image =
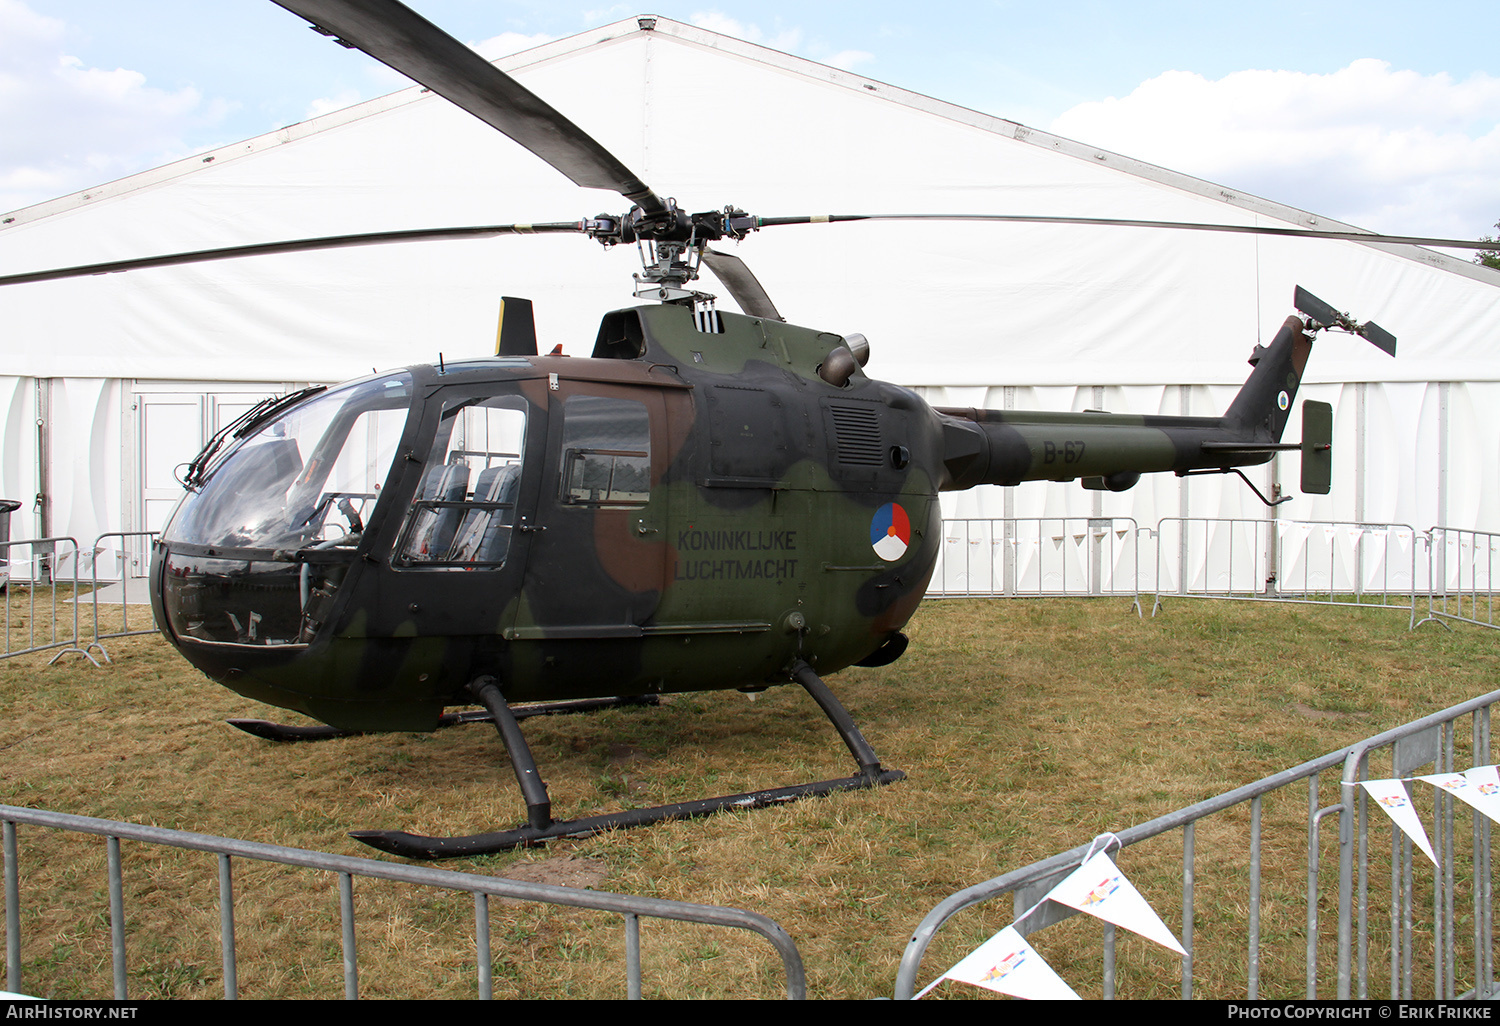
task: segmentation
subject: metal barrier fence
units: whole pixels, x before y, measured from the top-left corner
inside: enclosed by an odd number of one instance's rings
[[[1341,999],[1369,997],[1369,951],[1368,794],[1355,784],[1369,778],[1370,755],[1389,748],[1389,777],[1404,778],[1431,764],[1437,773],[1455,771],[1455,716],[1436,714],[1352,745],[1346,754],[1342,778],[1343,798],[1337,810],[1340,818],[1338,965],[1337,994]],[[1434,998],[1495,997],[1488,819],[1476,812],[1472,817],[1472,955],[1473,986],[1461,996],[1456,992],[1458,946],[1455,928],[1455,798],[1440,788],[1434,788],[1434,850],[1441,868],[1432,875],[1431,900]],[[1412,841],[1391,824],[1392,850],[1400,849],[1400,859],[1392,859],[1389,902],[1389,998],[1412,998],[1413,964],[1417,951],[1413,935],[1414,894]],[[1473,712],[1470,755],[1488,754],[1490,746],[1490,701],[1498,692],[1454,709]],[[1489,764],[1487,757],[1472,764]]]
[[[10,563],[3,602],[4,610],[0,641],[0,659],[59,648],[48,665],[68,654],[82,655],[98,666],[100,659],[111,661],[101,639],[153,633],[157,630],[149,615],[138,614],[132,627],[126,577],[132,539],[151,539],[157,531],[107,532],[98,536],[89,550],[82,550],[73,537],[23,539],[0,543],[0,564]],[[117,629],[101,611],[100,588],[114,581],[100,579],[99,560],[105,553],[119,561],[120,621]],[[86,627],[80,612],[87,597],[92,620]],[[85,562],[89,567],[86,583],[82,575]],[[111,538],[118,541],[118,548],[107,543]]]
[[[1449,578],[1467,591],[1464,601],[1452,607],[1488,612],[1490,569],[1500,569],[1500,536],[1471,531],[1451,532],[1447,546],[1433,545],[1436,528],[1424,533],[1404,524],[1210,518],[1162,518],[1154,528],[1142,528],[1131,518],[1058,517],[1011,519],[957,519],[944,521],[944,546],[928,592],[934,597],[1131,596],[1138,611],[1140,594],[1154,594],[1153,616],[1167,596],[1267,600],[1386,607],[1408,611],[1412,627],[1416,624],[1419,597],[1430,581]],[[1444,548],[1451,551],[1445,567],[1428,566]],[[1432,616],[1444,615],[1440,604],[1429,603]],[[1476,552],[1494,561],[1478,567]]]
[[[1140,573],[1138,524],[1131,518],[1060,517],[1056,518],[982,519],[945,520],[943,549],[929,590],[934,595],[1000,597],[1117,595],[1138,598]]]
[[[16,824],[24,824],[102,836],[106,838],[114,1000],[127,1000],[127,936],[121,839],[218,854],[221,960],[225,998],[239,997],[235,942],[235,897],[232,862],[235,858],[282,864],[337,874],[340,896],[341,946],[345,999],[358,998],[359,974],[353,891],[354,877],[389,880],[470,893],[474,899],[477,996],[483,1000],[493,998],[489,898],[496,897],[617,913],[624,917],[627,998],[641,998],[640,916],[752,931],[767,940],[781,957],[788,999],[806,997],[805,975],[800,955],[790,936],[770,918],[744,910],[535,883],[358,858],[66,814],[0,805],[0,822],[3,826],[7,990],[24,993],[21,956],[20,895]]]
[[[1497,627],[1494,585],[1500,582],[1500,534],[1473,530],[1435,526],[1427,532],[1430,547],[1427,614],[1422,621],[1455,619],[1486,627]]]
[[[93,549],[94,557],[91,563],[92,602],[94,622],[94,641],[97,645],[102,638],[111,638],[153,633],[158,629],[149,614],[145,617],[148,626],[132,628],[130,624],[127,566],[131,563],[129,539],[143,539],[148,542],[156,536],[157,531],[137,531],[133,532],[107,532],[96,537]],[[121,624],[119,630],[109,631],[103,630],[99,609],[99,596],[101,587],[98,569],[99,556],[107,551],[118,556],[120,565],[121,608]],[[104,544],[105,539],[119,539],[120,549],[107,548]]]
[[[1380,606],[1407,610],[1414,626],[1421,578],[1429,536],[1403,524],[1199,518],[1163,518],[1155,530],[1155,579],[1148,588],[1156,593],[1153,615],[1161,608],[1163,595],[1290,601],[1341,605]]]
[[[1244,907],[1244,944],[1225,945],[1220,937],[1205,938],[1246,966],[1246,998],[1259,999],[1266,984],[1277,990],[1300,984],[1308,1000],[1319,996],[1320,906],[1331,904],[1327,891],[1337,888],[1337,997],[1367,997],[1371,987],[1372,947],[1383,940],[1389,956],[1388,982],[1391,998],[1411,997],[1417,960],[1426,954],[1431,997],[1500,997],[1494,982],[1488,821],[1474,812],[1472,852],[1456,854],[1453,799],[1435,787],[1431,814],[1443,868],[1428,879],[1413,868],[1411,843],[1392,826],[1388,929],[1371,934],[1372,837],[1367,796],[1353,782],[1370,778],[1371,758],[1389,759],[1390,777],[1405,777],[1425,765],[1440,773],[1462,764],[1491,764],[1490,712],[1500,698],[1497,691],[1113,835],[1122,849],[1165,834],[1180,833],[1182,850],[1179,901],[1182,946],[1180,997],[1194,997],[1195,905],[1199,892],[1209,888],[1220,907]],[[1024,937],[1079,913],[1041,898],[1079,866],[1093,846],[1086,844],[952,894],[924,918],[909,941],[898,971],[895,997],[913,998],[923,958],[941,928],[963,910],[1010,894],[1016,930]],[[1282,792],[1304,781],[1308,790],[1301,819],[1306,837],[1305,863],[1287,856],[1294,839],[1277,835],[1269,846],[1273,869],[1306,875],[1299,937],[1286,908],[1278,908],[1277,957],[1294,963],[1300,951],[1305,976],[1299,981],[1261,979],[1268,948],[1261,924],[1268,907],[1261,897],[1267,845],[1262,840],[1266,800],[1288,799]],[[1244,805],[1249,805],[1245,858],[1219,848],[1206,875],[1195,859],[1196,828],[1211,816],[1215,836],[1243,836]],[[1116,997],[1115,927],[1105,925],[1101,946],[1103,998]],[[1324,863],[1319,828],[1327,816],[1339,817],[1337,875]],[[1455,896],[1466,888],[1472,894],[1472,937],[1460,943],[1455,930]],[[1320,775],[1342,766],[1339,800],[1324,806],[1320,797]],[[1460,720],[1471,717],[1469,751],[1454,749]],[[1416,904],[1427,906],[1431,917],[1413,935]],[[1294,884],[1280,876],[1272,879],[1283,896],[1293,893]],[[1456,994],[1460,965],[1471,986]],[[1278,803],[1273,823],[1294,819]]]
[[[62,649],[49,661],[49,665],[67,654],[80,654],[98,666],[91,652],[96,642],[82,647],[79,612],[78,544],[74,538],[58,537],[10,541],[0,545],[9,563],[9,579],[4,597],[3,647],[0,651],[0,659],[57,648]],[[56,575],[59,563],[71,563],[72,579],[66,583],[67,597],[64,601],[71,602],[71,616],[59,616],[59,582]],[[18,588],[25,590],[25,603],[18,603],[13,595]],[[18,550],[28,553],[25,559],[16,559]],[[39,596],[43,617],[38,618]],[[70,618],[71,632],[64,631]]]

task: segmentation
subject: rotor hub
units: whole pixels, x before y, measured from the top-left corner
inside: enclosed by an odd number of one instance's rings
[[[686,284],[698,278],[704,252],[709,243],[726,238],[741,239],[760,225],[758,219],[735,207],[727,206],[722,210],[689,214],[681,209],[673,197],[662,201],[661,210],[649,211],[636,204],[623,216],[601,214],[578,223],[582,231],[606,247],[635,241],[641,254],[642,271],[634,276],[637,286],[634,293],[637,298],[653,298],[665,302],[701,302],[714,297],[685,289]]]

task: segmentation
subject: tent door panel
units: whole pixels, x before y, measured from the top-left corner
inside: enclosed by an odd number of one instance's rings
[[[137,386],[135,401],[136,479],[133,516],[129,518],[134,530],[161,531],[183,492],[180,476],[215,432],[236,419],[268,395],[287,392],[290,386],[266,383],[262,391],[144,391]],[[128,560],[131,576],[145,576],[149,569],[149,557]]]

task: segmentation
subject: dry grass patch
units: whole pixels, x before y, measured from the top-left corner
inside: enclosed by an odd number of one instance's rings
[[[1495,688],[1498,639],[1474,627],[1408,633],[1399,613],[1175,600],[1158,618],[1139,620],[1121,601],[929,601],[912,624],[910,652],[891,668],[846,671],[830,681],[887,765],[907,770],[908,780],[886,788],[445,864],[455,869],[551,881],[573,872],[603,890],[749,908],[777,920],[799,944],[813,997],[888,996],[910,929],[951,891],[1250,781]],[[2,802],[362,856],[370,852],[345,834],[354,827],[462,834],[512,826],[524,819],[517,788],[494,731],[487,726],[289,746],[253,739],[221,723],[232,715],[291,719],[204,681],[155,636],[110,641],[113,664],[99,670],[73,657],[52,668],[37,656],[0,662]],[[812,700],[793,686],[750,698],[733,693],[673,697],[660,707],[526,721],[524,728],[552,791],[554,813],[565,817],[847,775],[853,764]],[[111,993],[103,841],[21,828],[22,987],[57,997]],[[221,994],[214,858],[125,843],[131,994],[207,998]],[[336,883],[322,875],[237,862],[240,989],[246,997],[334,997],[342,993]],[[474,995],[473,903],[468,896],[357,881],[361,994],[376,997],[466,997]],[[491,903],[497,997],[623,997],[623,931],[611,914]],[[736,932],[643,920],[642,943],[647,996],[772,997],[781,992],[780,960],[764,941]],[[1199,827],[1196,994],[1221,997],[1244,995],[1247,811],[1235,810]],[[1307,791],[1301,788],[1266,807],[1264,907],[1263,994],[1300,993]],[[1044,930],[1032,943],[1082,993],[1097,993],[1099,926],[1081,917]],[[1129,849],[1120,865],[1175,929],[1182,842],[1175,836]],[[1121,935],[1121,994],[1171,997],[1178,989],[1177,960]],[[940,937],[926,963],[929,978],[1010,919],[1007,904],[968,912]],[[1334,801],[1337,782],[1324,782],[1321,805]]]

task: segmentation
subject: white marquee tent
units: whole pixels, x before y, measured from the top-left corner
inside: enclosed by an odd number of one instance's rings
[[[762,231],[737,248],[791,321],[871,338],[871,374],[920,388],[935,405],[1154,413],[1220,414],[1248,370],[1244,358],[1280,326],[1298,284],[1359,318],[1376,320],[1401,340],[1395,361],[1353,337],[1325,333],[1316,347],[1303,395],[1335,405],[1334,494],[1297,499],[1281,517],[1500,528],[1500,273],[1414,247],[1138,229],[918,222],[803,226]],[[0,289],[0,495],[26,503],[12,522],[12,537],[96,534],[159,527],[180,489],[173,474],[216,428],[263,395],[397,365],[491,354],[499,295],[534,299],[541,346],[587,356],[602,312],[629,304],[635,253],[559,235],[380,247],[235,260]],[[695,211],[732,203],[757,214],[970,212],[1341,227],[1317,216],[691,26],[658,19],[650,29],[632,19],[505,58],[498,64],[579,124],[664,195]],[[0,217],[0,273],[252,242],[387,229],[574,219],[624,207],[617,195],[581,190],[512,142],[446,102],[415,87],[267,135]],[[1237,478],[1148,479],[1126,494],[1087,493],[1076,484],[989,488],[948,498],[950,517],[1113,515],[1153,526],[1162,517],[1269,517]],[[1295,491],[1295,456],[1279,472]],[[121,569],[101,558],[101,577]]]

